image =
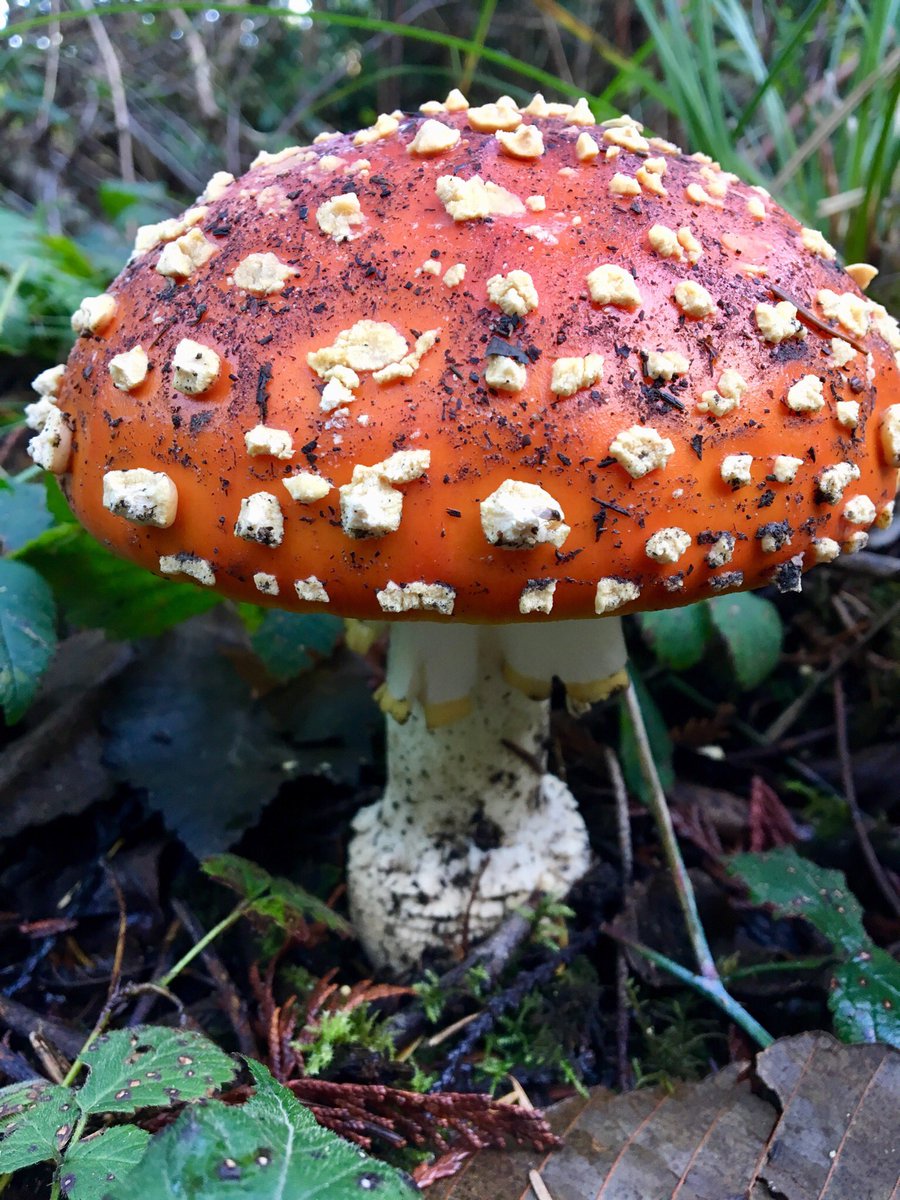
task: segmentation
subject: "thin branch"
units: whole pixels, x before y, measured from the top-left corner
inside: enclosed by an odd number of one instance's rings
[[[121,67],[115,49],[102,21],[93,8],[92,0],[79,0],[87,15],[88,24],[104,65],[110,89],[118,141],[119,162],[121,178],[128,183],[135,182],[132,139],[126,94]]]
[[[46,60],[44,80],[41,102],[35,125],[34,138],[39,138],[46,132],[50,123],[50,111],[56,94],[59,67],[61,39],[58,19],[49,25],[49,37],[50,45]],[[51,0],[51,12],[55,15],[58,11],[58,0]]]
[[[627,790],[618,757],[612,747],[606,746],[604,750],[607,769],[612,784],[615,801],[622,881],[623,909],[627,910],[630,906],[629,886],[633,877],[633,850]],[[616,1019],[617,1075],[621,1090],[627,1090],[633,1081],[628,1054],[628,1042],[630,1030],[630,1006],[628,998],[628,963],[623,947],[617,945],[616,956]]]
[[[656,767],[634,683],[630,682],[624,694],[624,698],[637,747],[641,773],[648,792],[648,806],[653,816],[685,920],[689,938],[703,979],[719,982],[718,972],[700,918],[693,889],[679,848],[667,802]]]
[[[846,121],[865,98],[882,80],[892,78],[900,67],[900,47],[896,47],[882,62],[878,68],[865,78],[851,91],[840,105],[836,106],[786,162],[771,183],[770,190],[777,195],[796,174],[805,161]]]
[[[896,916],[900,918],[900,898],[881,865],[872,846],[858,802],[853,774],[853,767],[849,747],[845,694],[841,675],[837,674],[834,679],[833,688],[837,748],[840,761],[844,793],[856,834],[871,874],[888,904]]]
[[[201,113],[206,119],[214,119],[219,113],[212,87],[212,69],[204,44],[195,27],[182,8],[174,8],[171,12],[172,19],[177,28],[182,33],[187,46],[194,74],[194,84]]]
[[[835,677],[852,658],[884,628],[890,625],[900,613],[900,599],[882,613],[856,641],[834,657],[830,667],[815,677],[801,694],[781,714],[764,732],[764,737],[767,742],[779,742],[823,686],[831,679]]]

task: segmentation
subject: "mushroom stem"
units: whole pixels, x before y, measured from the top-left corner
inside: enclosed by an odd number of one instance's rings
[[[549,693],[554,674],[570,678],[579,696],[599,697],[623,685],[625,652],[619,620],[565,621],[538,627],[455,626],[418,622],[393,627],[386,684],[379,697],[389,715],[387,735],[388,782],[382,799],[356,816],[348,866],[351,912],[359,937],[375,965],[400,970],[419,961],[426,950],[443,960],[486,935],[535,891],[560,896],[587,871],[590,856],[586,828],[566,784],[546,771],[549,736]]]

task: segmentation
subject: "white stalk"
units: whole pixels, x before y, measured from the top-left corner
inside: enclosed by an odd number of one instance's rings
[[[590,849],[584,824],[566,784],[546,772],[549,737],[549,702],[530,698],[519,689],[520,680],[543,680],[544,690],[529,688],[529,695],[547,695],[553,673],[551,643],[556,630],[561,672],[584,684],[594,665],[616,678],[624,665],[624,649],[617,619],[522,626],[512,641],[502,627],[407,623],[393,628],[383,708],[406,721],[387,720],[388,782],[382,800],[357,814],[348,862],[351,913],[358,934],[374,964],[400,970],[419,961],[427,950],[442,960],[483,937],[536,890],[560,896],[588,869]],[[527,635],[538,633],[533,658],[527,654]]]

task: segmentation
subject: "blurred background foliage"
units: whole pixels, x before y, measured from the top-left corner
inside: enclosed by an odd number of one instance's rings
[[[0,392],[21,388],[31,366],[58,360],[69,344],[68,316],[84,294],[100,288],[124,260],[136,225],[178,211],[199,193],[215,169],[240,173],[258,151],[309,140],[323,129],[367,126],[378,112],[414,108],[457,84],[478,100],[504,92],[523,100],[538,88],[551,99],[586,93],[600,117],[627,110],[659,135],[706,153],[772,191],[799,219],[822,228],[850,261],[869,260],[882,269],[875,296],[889,305],[897,298],[900,236],[895,218],[897,198],[900,0],[772,2],[768,0],[567,0],[351,0],[338,6],[306,0],[273,0],[268,4],[163,3],[153,0],[0,0]]]

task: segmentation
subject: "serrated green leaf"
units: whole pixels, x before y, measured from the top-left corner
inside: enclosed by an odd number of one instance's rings
[[[204,1098],[231,1080],[237,1070],[234,1061],[206,1038],[190,1030],[147,1026],[115,1031],[98,1038],[82,1055],[90,1072],[87,1080],[77,1094],[78,1104],[85,1115],[114,1112],[133,1112],[146,1107],[165,1107],[174,1103]]]
[[[841,1039],[850,1042],[883,1043],[900,1049],[900,964],[884,950],[874,946],[861,952],[835,970],[828,1001],[833,1017],[835,1031]]]
[[[54,519],[47,507],[45,489],[37,482],[28,482],[13,477],[0,480],[0,552],[6,554],[21,547],[42,533],[53,524]]]
[[[65,1087],[29,1081],[0,1089],[0,1175],[49,1160],[57,1160],[70,1137],[79,1114],[72,1091]]]
[[[301,614],[272,609],[266,610],[259,625],[251,631],[251,644],[272,676],[282,682],[309,670],[317,663],[331,654],[343,636],[343,622],[341,618],[325,614]]]
[[[713,598],[707,602],[709,614],[713,624],[725,643],[738,683],[746,690],[754,688],[768,676],[778,663],[781,651],[783,631],[779,613],[771,602],[750,592],[739,592]]]
[[[842,872],[825,868],[800,857],[791,846],[762,853],[747,853],[734,856],[728,864],[729,872],[744,882],[754,903],[770,905],[778,917],[804,918],[817,928],[836,949],[852,955],[870,945],[863,926],[861,906],[849,889]]]
[[[21,718],[29,707],[56,647],[56,614],[53,596],[47,584],[36,571],[21,563],[3,559],[0,563],[0,702],[8,723],[12,724]]]
[[[354,1200],[370,1195],[381,1200],[404,1200],[420,1193],[399,1172],[375,1160],[317,1124],[311,1114],[258,1063],[249,1062],[258,1090],[242,1109],[217,1102],[185,1110],[174,1125],[153,1140],[143,1160],[123,1185],[111,1186],[103,1200],[131,1200],[142,1195],[158,1200],[223,1200],[224,1196],[248,1200]]]
[[[101,1200],[111,1185],[125,1180],[141,1160],[150,1140],[150,1133],[136,1126],[122,1125],[102,1130],[89,1138],[79,1142],[65,1154],[60,1173],[61,1190],[68,1200]]]
[[[206,857],[200,864],[202,871],[209,877],[235,891],[243,899],[252,901],[267,892],[272,882],[272,875],[260,866],[238,855],[223,853]]]
[[[643,637],[661,664],[674,670],[685,670],[699,662],[703,655],[712,633],[712,628],[708,608],[704,602],[683,607],[639,614],[638,619]]]
[[[22,549],[15,557],[34,566],[51,585],[60,607],[74,624],[90,628],[102,628],[112,636],[124,639],[156,635],[192,616],[207,610],[221,601],[212,589],[162,579],[132,563],[114,556],[77,525],[63,524],[50,529]]]
[[[234,890],[248,902],[248,916],[255,916],[290,933],[311,921],[320,922],[333,931],[348,935],[350,930],[349,924],[320,899],[286,878],[271,875],[258,865],[233,854],[222,854],[206,858],[201,865],[207,875]]]
[[[654,760],[663,789],[668,791],[674,784],[675,778],[672,757],[672,746],[664,718],[648,690],[634,672],[630,672],[636,691]],[[619,753],[623,774],[629,791],[646,803],[648,796],[648,790],[641,770],[639,753],[630,716],[624,703],[619,708]]]

